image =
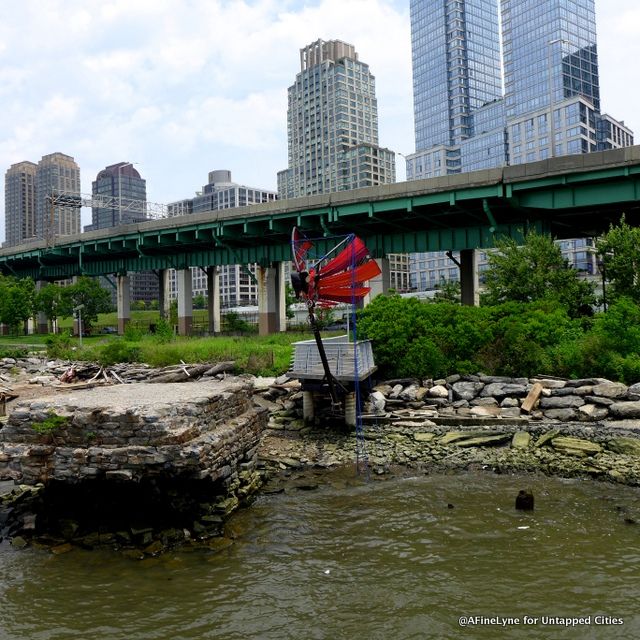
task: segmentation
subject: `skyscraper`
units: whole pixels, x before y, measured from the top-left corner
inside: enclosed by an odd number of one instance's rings
[[[288,169],[278,173],[278,194],[281,199],[395,182],[395,153],[378,145],[378,119],[374,77],[367,64],[360,61],[353,45],[337,40],[326,41],[318,40],[300,50],[301,70],[288,90],[287,128],[288,132]]]
[[[498,0],[411,0],[411,14],[416,152],[407,158],[407,178],[413,179],[534,161],[556,156],[627,146],[633,143],[633,133],[622,123],[600,111],[600,101],[594,0],[500,0],[503,77],[501,71]]]
[[[407,157],[407,179],[418,179],[536,161],[552,157],[622,147],[633,144],[633,133],[620,121],[601,113],[594,0],[411,0],[411,21],[416,152]],[[441,254],[412,256],[412,286],[418,288],[431,287],[452,274],[451,263]],[[577,266],[574,247],[565,254]]]
[[[113,201],[114,206],[108,207],[92,207],[92,224],[84,229],[87,231],[147,220],[147,215],[140,208],[133,209],[127,205],[129,201],[146,202],[146,182],[140,175],[131,162],[121,162],[108,166],[99,172],[96,178],[92,183],[92,196],[105,196]]]
[[[119,162],[106,167],[97,174],[96,178],[92,183],[92,196],[103,196],[110,206],[106,207],[92,207],[92,224],[85,227],[85,231],[90,231],[143,221],[148,219],[145,210],[145,203],[147,199],[146,190],[146,182],[140,175],[131,162]],[[130,274],[130,286],[131,300],[136,301],[142,300],[148,303],[159,298],[159,284],[157,276],[153,272],[143,271]],[[105,281],[104,286],[110,291],[112,298],[112,304],[116,304],[116,293],[114,288]]]
[[[51,240],[58,235],[71,235],[81,233],[81,222],[80,207],[69,207],[51,206],[49,199],[51,195],[65,194],[80,197],[80,169],[73,157],[57,152],[42,157],[37,166],[36,173],[36,237]]]
[[[37,166],[34,162],[25,161],[12,165],[5,174],[5,241],[4,246],[14,246],[30,240],[36,238],[36,212],[35,187]]]

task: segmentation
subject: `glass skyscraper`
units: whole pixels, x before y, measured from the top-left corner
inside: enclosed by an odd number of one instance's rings
[[[633,144],[633,133],[623,123],[600,111],[600,100],[594,0],[411,0],[411,21],[416,152],[407,157],[407,179],[418,179],[536,161],[552,157],[628,146]],[[412,268],[412,286],[416,288],[437,284],[433,274],[446,275],[449,266],[444,256],[413,256],[412,263],[418,265],[438,263],[431,272],[423,273],[419,267]]]
[[[407,158],[407,178],[415,179],[534,161],[550,157],[627,146],[633,143],[633,132],[609,115],[601,114],[597,54],[594,0],[499,0],[501,26],[499,25],[498,0],[411,0],[411,16],[416,153]]]
[[[13,246],[36,239],[35,187],[37,166],[34,162],[25,161],[11,165],[5,175],[5,234],[6,238],[4,246]]]

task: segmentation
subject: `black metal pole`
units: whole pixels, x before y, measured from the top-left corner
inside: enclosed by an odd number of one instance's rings
[[[320,334],[320,330],[314,313],[312,307],[309,307],[309,316],[310,322],[321,360],[329,388],[329,391],[333,404],[340,404],[337,395],[334,378],[330,370],[323,343]]]

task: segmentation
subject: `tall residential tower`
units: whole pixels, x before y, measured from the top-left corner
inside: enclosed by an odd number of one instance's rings
[[[378,119],[374,77],[367,64],[360,61],[353,45],[337,40],[325,41],[319,40],[300,50],[301,70],[288,90],[287,128],[288,132],[288,169],[278,173],[278,194],[281,199],[395,182],[395,153],[378,145]]]
[[[25,161],[11,165],[5,175],[5,241],[4,246],[15,246],[36,238],[35,186],[37,165],[33,162]]]

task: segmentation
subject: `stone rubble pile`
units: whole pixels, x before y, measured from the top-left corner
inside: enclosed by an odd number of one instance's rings
[[[630,386],[600,378],[566,380],[544,377],[528,379],[477,375],[454,375],[445,379],[420,381],[408,379],[385,382],[376,386],[370,396],[366,412],[382,417],[394,417],[394,412],[404,409],[403,416],[407,415],[406,409],[414,410],[412,415],[426,418],[484,418],[541,420],[565,422],[594,422],[614,420],[640,419],[640,382]]]

